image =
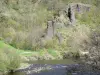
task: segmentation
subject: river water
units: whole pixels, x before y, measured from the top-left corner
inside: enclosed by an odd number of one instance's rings
[[[100,75],[100,72],[95,71],[89,66],[90,67],[86,66],[82,65],[83,64],[78,64],[79,61],[71,60],[67,59],[69,60],[46,60],[42,61],[44,60],[38,61],[33,61],[27,62],[31,65],[30,66],[24,69],[17,70],[17,71],[13,73],[9,73],[8,75]]]

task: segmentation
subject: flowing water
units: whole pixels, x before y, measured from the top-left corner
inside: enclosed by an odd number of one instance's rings
[[[100,72],[94,72],[90,67],[86,67],[83,65],[78,64],[78,61],[74,61],[74,60],[69,59],[67,60],[46,60],[42,61],[44,60],[36,61],[31,61],[27,63],[32,64],[30,66],[24,69],[17,70],[17,71],[13,73],[9,73],[8,75],[100,75]]]

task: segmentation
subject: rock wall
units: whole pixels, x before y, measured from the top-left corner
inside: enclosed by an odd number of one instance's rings
[[[58,32],[56,31],[57,27],[56,29],[56,23],[55,25],[56,21],[54,20],[52,21],[48,21],[47,24],[46,33],[44,39],[47,40],[52,40],[54,38],[52,37],[57,37],[57,38],[59,42],[59,44],[61,44],[63,40],[63,39],[62,35]]]
[[[69,6],[67,12],[68,10],[68,16],[70,21],[72,25],[75,25],[76,20],[75,17],[75,13],[80,13],[78,14],[82,13],[81,14],[89,11],[91,6],[92,5],[87,4],[77,3],[73,3],[69,4]]]
[[[46,36],[48,39],[52,39],[54,36],[54,22],[52,21],[48,21],[47,24],[47,30],[46,28],[47,32],[46,30]]]
[[[69,4],[74,12],[85,13],[83,12],[88,12],[90,10],[91,6],[92,5],[87,4],[77,3],[72,3],[70,4]]]
[[[75,13],[80,13],[78,14],[88,12],[90,9],[90,5],[79,3],[72,3],[68,5],[68,9],[67,10],[65,9],[66,10],[63,9],[60,11],[55,15],[54,14],[54,19],[52,20],[47,21],[47,26],[46,30],[45,34],[46,32],[44,39],[45,40],[52,40],[54,36],[55,37],[56,36],[57,37],[60,44],[63,42],[63,38],[61,33],[60,35],[60,32],[57,32],[56,29],[65,28],[66,26],[67,23],[68,25],[68,17],[69,19],[69,20],[71,24],[71,25],[75,25],[76,22]],[[66,14],[67,12],[67,16]]]
[[[75,25],[75,20],[76,22],[75,17],[75,13],[72,7],[70,6],[69,5],[68,12],[68,17],[70,21],[72,24],[73,25]]]

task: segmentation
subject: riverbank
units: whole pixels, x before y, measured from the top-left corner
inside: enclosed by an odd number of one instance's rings
[[[17,69],[22,69],[27,67],[31,64],[24,63],[26,62],[40,60],[51,60],[58,59],[62,59],[62,57],[59,51],[57,51],[50,49],[46,50],[46,49],[35,51],[27,50],[23,50],[17,49],[7,44],[2,41],[0,41],[0,49],[5,49],[7,53],[9,49],[9,52],[11,50],[18,54],[20,56],[22,63],[21,63],[19,68]]]
[[[51,49],[44,49],[36,51],[27,50],[23,50],[17,49],[7,44],[2,41],[0,41],[0,49],[7,48],[7,50],[12,50],[12,49],[21,57],[22,63],[21,63],[19,68],[17,69],[22,69],[27,67],[31,64],[24,63],[26,62],[30,62],[40,60],[58,60],[67,59],[69,57],[74,57],[72,56],[76,57],[74,56],[79,56],[79,53],[78,55],[76,51],[76,53],[74,52],[75,53],[69,52],[62,52]]]
[[[25,50],[17,49],[7,44],[6,44],[2,41],[0,41],[0,49],[2,49],[6,48],[10,50],[12,50],[12,49],[21,56],[22,59],[27,61],[32,60],[40,60],[38,59],[43,60],[56,59],[62,59],[60,52],[52,49],[43,49],[35,51],[29,50]],[[32,57],[33,57],[33,58],[32,59]]]

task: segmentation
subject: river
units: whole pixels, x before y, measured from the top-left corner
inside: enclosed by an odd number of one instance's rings
[[[78,64],[78,61],[71,60],[67,59],[69,60],[47,60],[33,61],[27,62],[31,65],[30,66],[24,69],[17,70],[16,72],[7,74],[8,75],[100,75],[100,72],[95,71],[89,66],[85,66],[81,64]]]

